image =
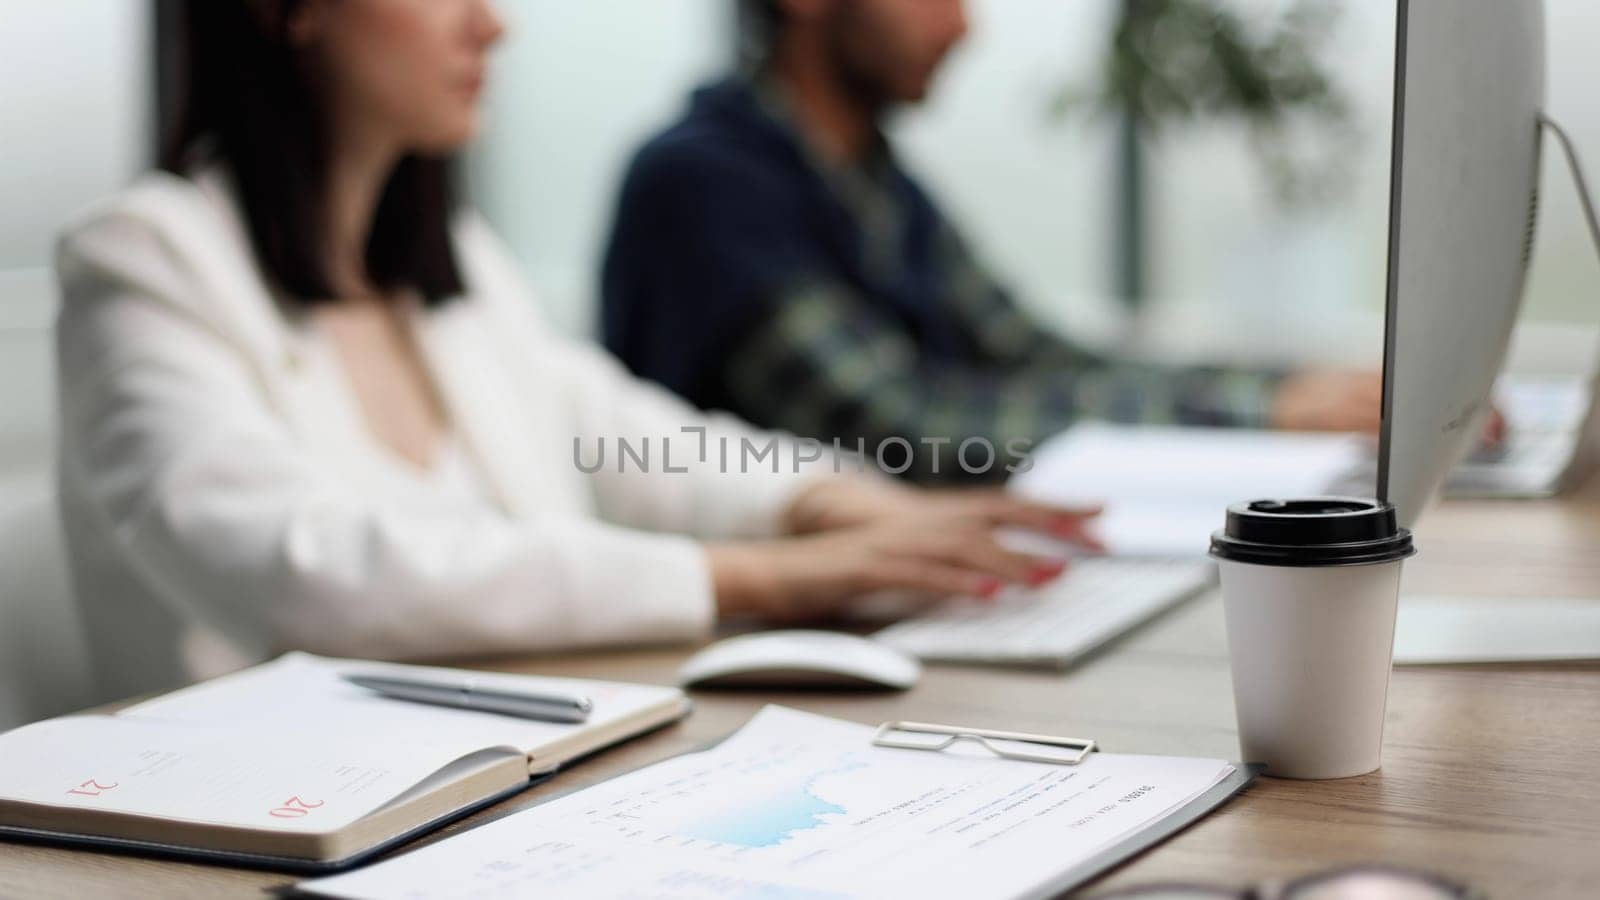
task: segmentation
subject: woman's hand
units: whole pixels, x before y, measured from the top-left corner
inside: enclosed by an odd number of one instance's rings
[[[856,478],[837,478],[820,482],[798,496],[787,511],[787,530],[793,534],[810,534],[900,520],[931,520],[963,526],[1012,527],[1038,532],[1097,551],[1104,548],[1088,527],[1089,521],[1101,511],[1097,508],[1064,508],[1022,499],[998,489],[965,489],[921,490],[893,482]]]
[[[1043,584],[1062,573],[1065,561],[1008,550],[996,541],[993,529],[971,520],[887,519],[880,522],[773,541],[714,544],[707,546],[719,616],[752,616],[781,621],[815,620],[836,616],[862,595],[878,591],[895,590],[927,595],[930,599],[961,595],[992,599],[1006,583]]]
[[[790,509],[788,525],[796,537],[763,542],[713,544],[707,548],[721,616],[751,615],[780,620],[819,619],[839,614],[861,595],[892,590],[926,595],[931,599],[957,595],[992,599],[1006,584],[1040,585],[1062,574],[1064,560],[1010,550],[997,541],[997,530],[1003,527],[1043,532],[1090,549],[1101,549],[1085,524],[1098,510],[1064,509],[1023,500],[996,490],[925,491],[866,479],[836,479],[817,484],[800,496]]]

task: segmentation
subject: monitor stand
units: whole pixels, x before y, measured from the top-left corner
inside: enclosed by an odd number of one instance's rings
[[[1600,598],[1551,598],[1406,595],[1401,598],[1394,642],[1394,665],[1423,665],[1528,662],[1564,662],[1600,660]]]

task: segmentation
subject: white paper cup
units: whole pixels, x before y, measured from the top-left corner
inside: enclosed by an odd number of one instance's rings
[[[1342,778],[1368,773],[1379,767],[1402,560],[1414,553],[1409,533],[1396,527],[1393,508],[1375,501],[1343,498],[1319,498],[1300,501],[1258,501],[1229,508],[1227,528],[1213,537],[1212,553],[1219,561],[1242,757],[1246,762],[1263,763],[1266,775],[1306,779]]]

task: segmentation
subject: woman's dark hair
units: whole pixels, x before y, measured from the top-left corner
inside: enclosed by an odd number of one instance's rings
[[[166,61],[172,96],[159,161],[161,168],[182,175],[213,159],[225,165],[234,179],[257,257],[266,273],[294,303],[303,306],[335,299],[328,270],[329,238],[325,211],[329,152],[328,126],[313,66],[288,40],[288,22],[303,0],[173,0],[162,50],[179,55]],[[408,155],[399,163],[384,188],[374,216],[365,255],[367,275],[380,289],[411,288],[431,306],[462,293],[462,283],[450,240],[450,220],[454,207],[449,160]]]

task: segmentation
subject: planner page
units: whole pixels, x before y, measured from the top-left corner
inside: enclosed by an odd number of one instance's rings
[[[587,729],[594,729],[630,716],[681,693],[674,688],[574,679],[515,675],[319,657],[303,653],[289,653],[273,661],[162,696],[122,711],[121,717],[255,728],[273,727],[330,735],[350,735],[380,743],[401,743],[439,732],[481,748],[507,744],[527,751]],[[551,723],[493,713],[389,699],[340,678],[346,672],[431,678],[471,678],[485,688],[550,691],[588,697],[595,704],[587,722],[580,724]]]
[[[1234,771],[1222,760],[1095,754],[1076,766],[1014,761],[961,745],[942,752],[872,747],[873,728],[777,707],[767,707],[735,735],[712,749],[675,758],[497,820],[461,835],[350,874],[301,883],[300,890],[338,898],[628,897],[632,900],[720,900],[761,897],[819,900],[924,896],[1024,898],[1101,851],[1197,798]]]
[[[479,749],[478,743],[440,734],[396,745],[378,741],[337,740],[305,731],[247,731],[151,722],[112,716],[83,716],[47,720],[0,735],[0,799],[251,828],[321,833],[335,832],[382,806],[453,761]]]

